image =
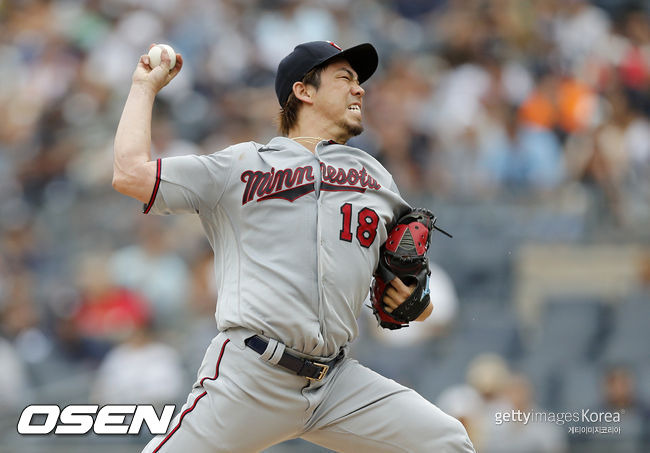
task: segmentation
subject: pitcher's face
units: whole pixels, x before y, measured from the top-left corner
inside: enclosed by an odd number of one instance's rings
[[[359,134],[363,131],[362,118],[362,101],[365,91],[359,84],[357,73],[346,60],[340,60],[332,63],[322,70],[321,77],[321,83],[313,98],[315,108],[324,122],[332,124],[341,129],[342,135],[347,135],[348,139]]]

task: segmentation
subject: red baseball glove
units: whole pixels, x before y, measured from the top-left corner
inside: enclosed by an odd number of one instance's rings
[[[374,279],[370,293],[373,311],[381,327],[393,330],[408,326],[409,322],[416,319],[422,314],[429,304],[429,280],[430,272],[426,255],[431,239],[431,233],[435,228],[450,237],[449,233],[435,226],[436,218],[428,209],[414,209],[400,218],[389,234],[386,241],[380,251],[379,263],[374,275]],[[386,290],[390,283],[395,277],[399,277],[407,286],[416,285],[411,295],[401,304],[390,313],[385,310],[386,306],[383,301]]]

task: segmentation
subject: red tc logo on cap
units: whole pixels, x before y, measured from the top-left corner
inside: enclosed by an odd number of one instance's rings
[[[331,41],[327,41],[328,43],[337,49],[341,51],[342,51],[342,48],[338,46],[338,45]]]

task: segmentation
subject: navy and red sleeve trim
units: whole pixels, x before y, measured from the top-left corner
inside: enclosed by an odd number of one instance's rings
[[[149,202],[145,205],[143,209],[143,213],[146,214],[149,212],[153,205],[157,195],[159,189],[161,177],[161,159],[157,159],[156,164],[156,178],[155,183]]]

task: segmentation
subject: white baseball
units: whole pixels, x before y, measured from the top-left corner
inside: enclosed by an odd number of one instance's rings
[[[150,63],[149,64],[150,67],[153,68],[161,64],[161,58],[162,48],[166,49],[171,61],[170,66],[170,70],[173,69],[176,63],[176,54],[172,47],[166,44],[158,44],[151,48],[148,53]]]

